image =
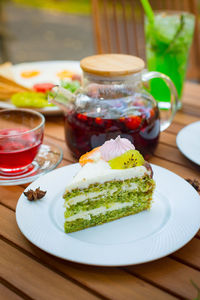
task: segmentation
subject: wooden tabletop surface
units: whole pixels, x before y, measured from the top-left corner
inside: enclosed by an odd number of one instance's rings
[[[15,210],[18,199],[26,186],[0,186],[0,229],[1,233],[0,268],[0,275],[2,279],[0,286],[0,299],[52,299],[56,300],[65,299],[122,299],[126,300],[139,299],[157,300],[168,299],[197,299],[197,291],[191,282],[192,280],[200,289],[200,231],[186,246],[169,256],[149,263],[134,266],[115,268],[91,267],[62,260],[54,257],[42,251],[32,244],[22,235],[17,226],[15,218]],[[166,131],[161,134],[159,144],[154,155],[149,161],[168,169],[185,178],[196,179],[200,180],[200,168],[185,158],[179,151],[176,145],[176,136],[180,129],[193,122],[200,120],[200,85],[186,82],[182,110],[177,112],[174,122]],[[63,117],[46,117],[45,141],[54,142],[62,147],[64,154],[64,158],[59,167],[74,163],[64,141]]]

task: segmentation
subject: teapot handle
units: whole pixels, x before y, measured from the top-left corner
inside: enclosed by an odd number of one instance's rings
[[[151,71],[153,72],[146,72],[142,74],[142,79],[143,83],[155,78],[159,78],[163,79],[169,88],[171,92],[170,102],[157,102],[160,112],[161,116],[161,120],[160,131],[163,131],[169,127],[172,122],[174,117],[177,110],[178,98],[178,96],[176,88],[174,84],[169,77],[159,72]]]

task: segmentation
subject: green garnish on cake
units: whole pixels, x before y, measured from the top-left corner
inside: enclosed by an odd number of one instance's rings
[[[144,160],[143,156],[136,150],[130,150],[128,151],[127,151],[121,155],[110,160],[108,162],[112,169],[123,169],[130,168],[143,165],[145,161]]]
[[[108,222],[119,218],[138,213],[144,210],[150,209],[151,205],[153,192],[156,184],[152,178],[152,170],[150,165],[145,161],[143,157],[130,141],[124,138],[118,137],[114,140],[107,141],[100,147],[96,148],[82,156],[79,161],[82,166],[82,168],[67,187],[63,197],[65,200],[65,221],[64,228],[66,233],[69,233]]]

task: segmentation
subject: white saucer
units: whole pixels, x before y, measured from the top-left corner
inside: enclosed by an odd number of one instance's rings
[[[176,142],[179,149],[186,157],[195,163],[200,166],[200,121],[197,121],[185,127],[181,130],[179,132],[176,139]]]

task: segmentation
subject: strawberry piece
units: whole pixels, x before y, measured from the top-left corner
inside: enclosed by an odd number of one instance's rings
[[[140,125],[142,120],[141,117],[137,116],[131,116],[133,117],[126,118],[125,122],[126,126],[130,129],[137,129]]]
[[[154,109],[151,109],[150,112],[150,117],[153,117],[155,114]]]
[[[125,121],[125,117],[120,117],[119,121],[120,119],[120,122],[124,122]]]
[[[77,115],[78,119],[86,121],[87,120],[87,116],[83,114],[78,113],[80,114]]]
[[[101,125],[103,124],[103,120],[99,117],[95,117],[97,118],[95,120],[96,124]]]

